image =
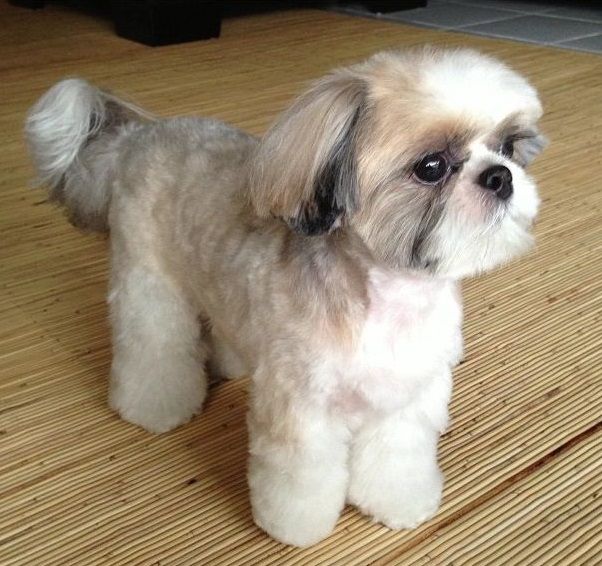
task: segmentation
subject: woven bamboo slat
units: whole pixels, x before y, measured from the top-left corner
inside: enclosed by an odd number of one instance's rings
[[[312,10],[279,12],[225,20],[221,39],[152,49],[116,37],[108,22],[52,3],[41,11],[27,11],[2,3],[0,47],[0,144],[0,539],[0,565],[143,565],[461,564],[599,564],[601,552],[602,358],[600,317],[602,224],[601,215],[602,59],[594,55],[422,29]],[[546,112],[542,127],[553,142],[532,170],[540,184],[543,206],[536,230],[538,247],[525,258],[484,277],[465,283],[467,356],[456,372],[451,427],[441,443],[441,462],[448,479],[441,513],[415,531],[392,532],[347,508],[331,538],[308,550],[283,547],[260,532],[251,521],[245,476],[247,379],[229,382],[214,388],[204,413],[186,426],[158,438],[119,420],[106,407],[106,378],[111,357],[105,298],[108,265],[106,237],[79,234],[47,203],[42,190],[26,190],[32,174],[22,141],[22,124],[27,107],[52,83],[67,75],[80,75],[126,95],[160,115],[194,113],[212,115],[259,134],[305,83],[337,65],[354,61],[380,49],[424,44],[471,46],[499,56],[528,76],[541,92]]]

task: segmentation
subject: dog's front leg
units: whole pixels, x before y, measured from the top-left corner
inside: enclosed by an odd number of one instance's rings
[[[434,515],[439,507],[442,492],[443,478],[437,463],[437,444],[440,433],[430,420],[418,412],[399,412],[372,420],[364,425],[353,439],[350,462],[350,482],[348,501],[375,520],[393,529],[414,528]]]
[[[318,408],[282,399],[275,401],[273,390],[263,389],[255,395],[249,418],[250,449],[249,472],[249,482],[254,521],[271,536],[284,543],[304,547],[319,542],[331,533],[344,506],[348,482],[347,462],[349,433],[344,426],[329,415],[326,408]]]

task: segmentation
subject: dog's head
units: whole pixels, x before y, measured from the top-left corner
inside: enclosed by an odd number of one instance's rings
[[[543,139],[535,126],[542,112],[536,92],[526,80],[495,59],[467,50],[444,51],[424,49],[418,51],[381,53],[360,64],[337,71],[314,84],[268,131],[254,156],[249,193],[257,214],[279,216],[295,231],[311,236],[327,234],[339,229],[351,230],[360,236],[375,258],[392,268],[422,270],[443,276],[462,277],[493,267],[530,247],[529,229],[538,209],[536,187],[524,168],[543,147]]]

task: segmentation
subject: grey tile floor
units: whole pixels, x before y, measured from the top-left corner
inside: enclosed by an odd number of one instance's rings
[[[588,51],[602,54],[602,1],[583,2],[551,0],[525,0],[521,1],[507,0],[428,0],[427,7],[375,15],[376,17],[433,28],[554,46],[564,48]],[[360,15],[370,15],[359,3],[343,8],[343,11]]]

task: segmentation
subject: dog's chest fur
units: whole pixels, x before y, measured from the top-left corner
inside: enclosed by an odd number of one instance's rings
[[[412,402],[421,391],[433,386],[433,382],[439,379],[448,384],[450,369],[460,360],[462,347],[461,325],[462,317],[460,299],[454,282],[435,280],[422,277],[400,276],[374,270],[369,276],[369,307],[354,352],[338,357],[335,386],[332,390],[332,402],[338,409],[352,413],[366,409],[381,411],[394,410]]]

